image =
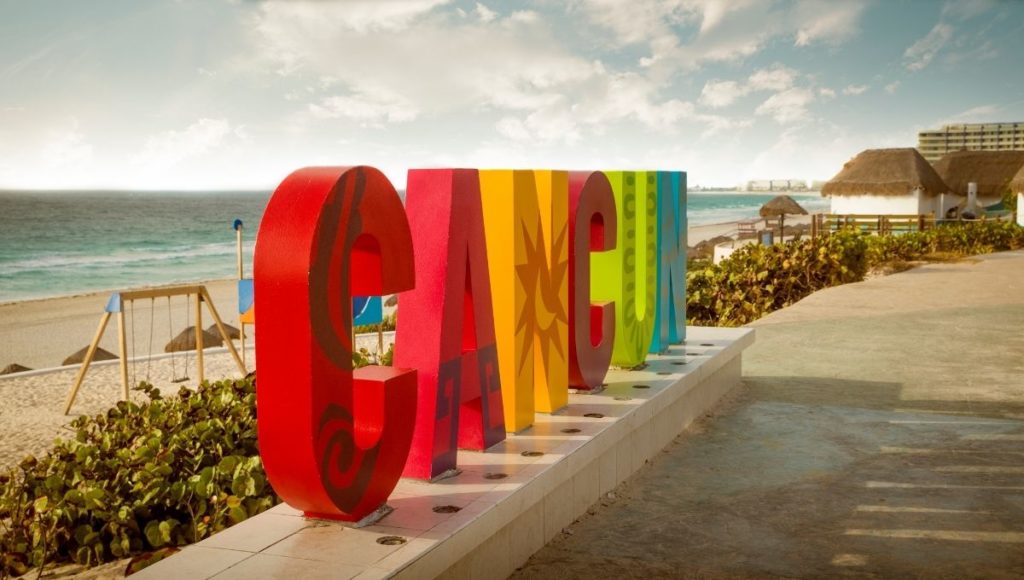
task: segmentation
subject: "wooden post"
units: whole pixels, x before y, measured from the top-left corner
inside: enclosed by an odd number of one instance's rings
[[[128,370],[126,333],[125,314],[122,306],[121,310],[118,314],[118,336],[120,359],[120,368],[121,380],[123,388],[123,398],[127,401],[129,397]]]
[[[238,279],[242,280],[244,276],[243,263],[242,236],[242,228],[240,225],[236,230],[237,261],[237,269]]]
[[[64,413],[66,415],[69,413],[88,368],[94,357],[97,348],[111,316],[111,312],[104,312],[93,340],[90,344],[89,348],[78,372],[74,383],[67,397]]]
[[[918,217],[918,230],[919,232],[924,230],[925,216],[921,213]]]
[[[203,297],[201,291],[196,291],[195,314],[195,337],[196,349],[197,369],[200,385],[204,380],[204,355],[203,351],[204,347],[202,321],[202,303]]]
[[[225,329],[222,321],[207,291],[204,286],[201,291],[201,296],[205,301],[213,319],[229,351],[243,375],[247,374],[247,370],[244,362],[244,358],[241,359]],[[240,336],[242,337],[244,349],[244,324],[241,324]]]
[[[378,324],[378,358],[380,362],[384,354],[383,345],[383,322]]]
[[[246,335],[245,326],[246,326],[244,322],[240,322],[240,332],[241,354],[241,360],[243,368],[247,368],[246,365],[246,340],[245,342]]]

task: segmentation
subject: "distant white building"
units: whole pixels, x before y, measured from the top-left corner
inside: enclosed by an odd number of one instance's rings
[[[895,149],[872,149],[863,151],[845,165],[841,171],[821,188],[822,195],[831,198],[831,214],[892,215],[920,215],[933,213],[940,217],[961,202],[962,198],[950,194],[949,189],[931,165],[913,148]]]

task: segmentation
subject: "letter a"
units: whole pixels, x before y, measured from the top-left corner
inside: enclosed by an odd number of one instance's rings
[[[477,171],[465,169],[410,170],[407,184],[406,209],[415,246],[416,287],[399,297],[400,308],[395,365],[419,369],[419,400],[414,438],[404,475],[427,480],[457,466],[457,448],[483,450],[505,439],[505,432],[488,269],[488,261]]]
[[[357,521],[378,508],[387,498],[400,478],[410,444],[416,405],[416,371],[387,367],[367,367],[353,371],[351,335],[353,295],[378,295],[411,289],[414,283],[412,242],[401,201],[385,175],[370,167],[321,167],[301,169],[287,177],[274,192],[260,225],[254,260],[255,306],[260,315],[256,357],[259,374],[256,396],[259,410],[258,433],[261,455],[268,478],[278,496],[309,516]]]

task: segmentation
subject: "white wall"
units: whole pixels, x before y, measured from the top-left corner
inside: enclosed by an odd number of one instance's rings
[[[1019,192],[1017,195],[1017,222],[1019,225],[1024,226],[1024,192]]]
[[[878,215],[911,214],[917,215],[934,211],[938,199],[921,195],[916,191],[910,194],[899,196],[877,195],[843,196],[837,195],[831,196],[831,214],[855,214]]]
[[[957,207],[965,201],[965,197],[948,193],[944,195],[936,196],[932,198],[934,202],[935,217],[940,219],[944,217],[946,212],[952,208]],[[942,207],[939,206],[941,202]]]

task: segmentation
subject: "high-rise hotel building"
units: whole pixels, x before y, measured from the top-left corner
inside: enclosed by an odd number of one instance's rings
[[[1024,122],[1008,123],[963,124],[947,125],[938,130],[928,130],[920,132],[918,150],[928,162],[934,162],[947,153],[960,150],[985,151],[1000,151],[1013,150],[1024,151]]]

